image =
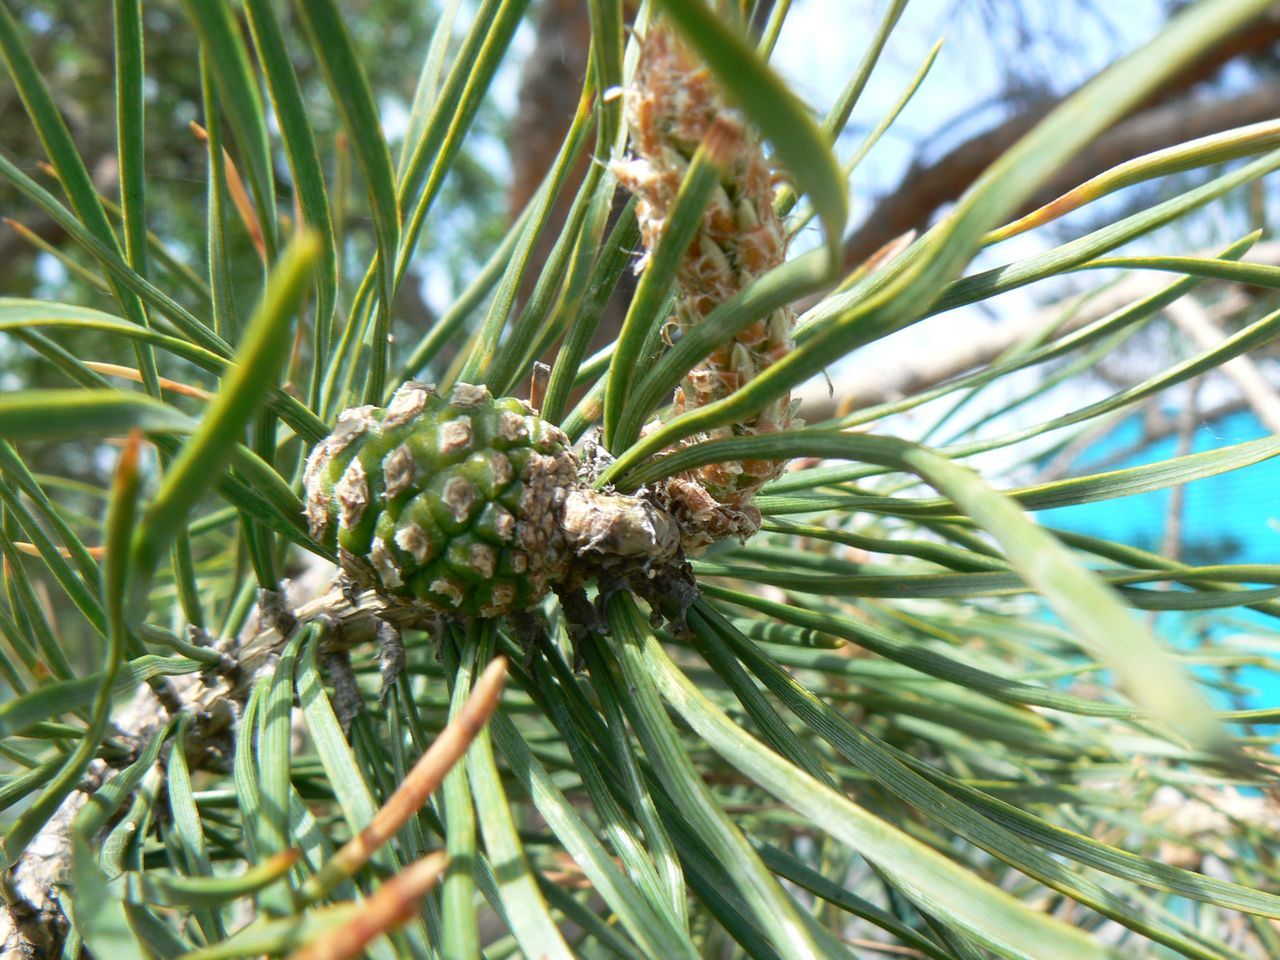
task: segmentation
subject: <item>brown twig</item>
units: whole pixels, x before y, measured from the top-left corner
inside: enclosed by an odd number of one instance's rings
[[[410,920],[416,912],[418,902],[438,881],[448,863],[445,852],[437,851],[414,862],[385,883],[364,901],[351,919],[335,929],[325,931],[313,941],[290,955],[289,960],[347,960],[361,955],[365,947],[379,936]]]
[[[446,775],[462,757],[497,707],[506,678],[507,660],[500,656],[491,662],[480,677],[462,711],[445,727],[364,829],[340,849],[304,886],[301,893],[304,900],[312,901],[320,898],[344,879],[351,876],[415,814],[439,787]]]
[[[14,541],[13,546],[20,552],[33,557],[41,557],[41,552],[35,544],[24,541]],[[104,556],[105,548],[101,546],[86,547],[86,551],[95,559],[100,559]],[[58,547],[59,555],[65,559],[70,559],[72,555],[69,549],[65,547]]]

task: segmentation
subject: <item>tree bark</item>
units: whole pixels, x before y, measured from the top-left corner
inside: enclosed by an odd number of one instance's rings
[[[1193,96],[1193,89],[1216,76],[1228,62],[1262,56],[1280,42],[1280,12],[1279,8],[1213,49],[1165,85],[1160,92],[1103,135],[1048,181],[1019,214],[1032,210],[1074,186],[1126,160],[1191,139],[1254,122],[1271,119],[1280,113],[1280,91],[1272,81],[1260,80],[1258,86],[1239,96]],[[935,213],[958,198],[1001,155],[1067,97],[1048,98],[1027,107],[995,127],[964,142],[931,164],[914,164],[888,194],[874,201],[869,218],[846,239],[845,263],[851,270],[889,241],[907,231],[926,227]]]

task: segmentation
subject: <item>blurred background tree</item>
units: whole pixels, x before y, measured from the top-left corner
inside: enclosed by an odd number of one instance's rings
[[[199,68],[188,26],[177,0],[147,4],[144,13],[149,71],[164,82],[151,82],[146,89],[150,209],[154,233],[175,238],[178,252],[203,251],[207,233],[205,198],[209,189],[205,147],[190,125],[206,123],[199,100]],[[117,189],[116,144],[113,124],[114,92],[111,30],[102,29],[101,10],[92,4],[31,0],[20,7],[37,65],[47,79],[101,191],[109,195]],[[439,272],[430,279],[445,292],[476,267],[476,258],[502,235],[506,210],[494,182],[507,174],[506,137],[510,111],[490,102],[478,119],[473,138],[445,187],[442,203],[448,212],[419,246],[419,259]],[[393,147],[402,139],[423,50],[437,19],[436,5],[408,0],[359,0],[350,5],[352,37],[376,91]],[[76,262],[79,255],[50,217],[31,207],[9,183],[0,183],[0,214],[13,224],[0,231],[0,282],[15,294],[36,293],[74,302],[97,303],[102,294],[57,259],[59,254]],[[309,104],[315,107],[309,117],[325,153],[338,158],[329,173],[335,199],[335,216],[347,221],[346,241],[357,246],[345,260],[358,263],[371,245],[362,187],[351,188],[349,151],[340,139],[339,123],[326,96],[318,65],[301,45],[293,58]],[[28,173],[43,179],[43,153],[14,86],[0,86],[0,148]],[[237,302],[252,303],[261,281],[260,261],[242,221],[232,217],[229,221],[228,245]],[[417,273],[401,287],[396,309],[399,320],[417,332],[427,330],[435,316],[425,296],[429,279]],[[282,8],[286,37],[298,34],[292,9]],[[288,198],[288,170],[276,170]],[[20,362],[11,352],[4,363]]]

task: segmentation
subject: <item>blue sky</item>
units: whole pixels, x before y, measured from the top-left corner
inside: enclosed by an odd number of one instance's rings
[[[891,108],[936,41],[944,39],[940,55],[910,104],[856,172],[851,185],[854,223],[874,215],[877,197],[897,185],[915,155],[934,161],[954,146],[992,126],[1010,109],[1002,96],[1008,78],[997,58],[1021,56],[1020,74],[1054,92],[1067,92],[1152,36],[1161,23],[1158,0],[1130,0],[1105,7],[1105,18],[1080,14],[1081,3],[1037,0],[1002,5],[1025,16],[1032,44],[1021,44],[1009,22],[995,25],[975,12],[986,5],[970,0],[915,0],[909,3],[854,114],[839,150],[849,156],[871,127]],[[887,0],[797,0],[781,36],[773,64],[818,111],[825,112],[860,60]],[[837,384],[929,351],[945,351],[1000,320],[1023,316],[1069,293],[1113,279],[1108,273],[1088,273],[1018,289],[979,306],[932,317],[847,357],[827,371]],[[1098,216],[1119,210],[1128,197],[1123,192],[1049,228],[1030,232],[983,251],[969,269],[974,272],[1031,256],[1097,224]],[[1166,252],[1190,251],[1239,229],[1220,217],[1199,216],[1194,237],[1181,223],[1134,244],[1134,251],[1154,245]],[[1088,403],[1110,392],[1100,384],[1076,384],[1069,395],[1060,391],[991,427],[1000,432]],[[993,389],[974,410],[992,409],[1035,381],[1038,372],[1010,378],[1006,389]],[[937,409],[927,406],[893,427],[910,436],[930,422]],[[1010,454],[996,453],[979,462],[992,470],[1011,463]]]

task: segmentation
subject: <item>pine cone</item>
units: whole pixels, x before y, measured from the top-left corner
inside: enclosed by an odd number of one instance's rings
[[[535,415],[524,401],[513,398],[494,399],[485,387],[457,383],[445,398],[429,385],[409,381],[398,390],[386,409],[364,405],[340,413],[334,432],[311,451],[305,473],[306,515],[313,538],[337,551],[344,573],[362,587],[442,613],[493,618],[533,607],[554,587],[572,589],[605,571],[613,580],[647,576],[677,555],[681,538],[673,517],[646,498],[595,490],[579,476],[580,463],[562,430]]]
[[[312,450],[305,473],[307,516],[313,537],[338,552],[343,570],[358,583],[391,596],[417,601],[437,611],[491,617],[530,607],[565,577],[571,557],[559,522],[566,494],[577,484],[578,461],[562,431],[536,416],[523,401],[512,398],[494,399],[486,388],[458,383],[445,398],[428,385],[409,381],[398,390],[386,410],[368,405],[343,411],[331,436]]]

